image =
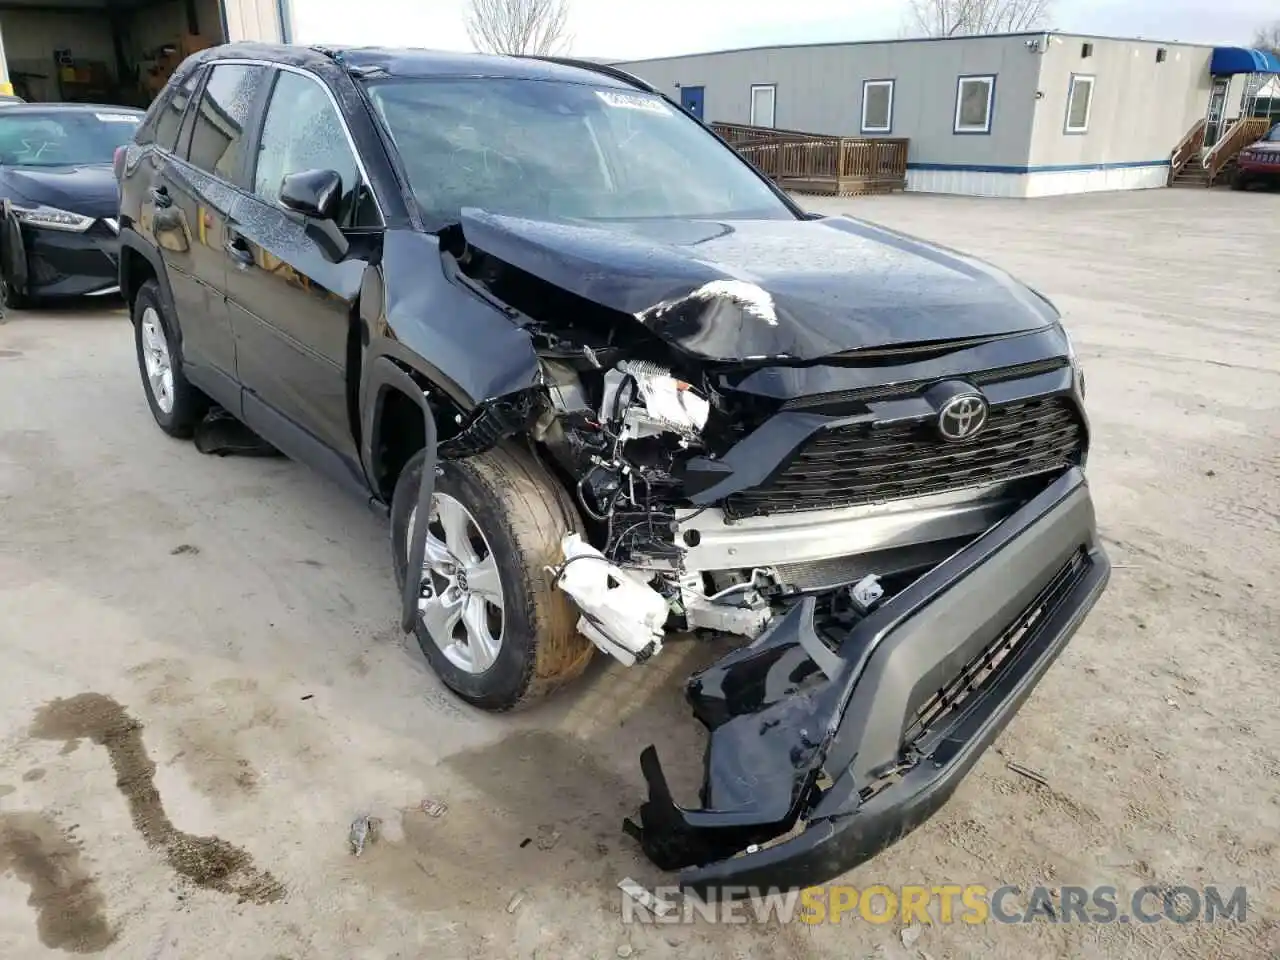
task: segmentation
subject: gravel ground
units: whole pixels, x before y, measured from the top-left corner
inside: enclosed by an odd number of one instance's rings
[[[1249,887],[1249,920],[1242,924],[931,926],[902,935],[901,924],[624,926],[614,885],[623,875],[660,883],[618,828],[643,791],[636,756],[648,742],[686,755],[674,779],[686,796],[696,782],[700,742],[678,695],[679,680],[711,651],[677,643],[646,669],[598,665],[572,692],[519,717],[482,717],[450,700],[397,628],[385,523],[305,469],[283,460],[211,459],[157,432],[143,403],[125,314],[100,308],[11,314],[0,327],[0,944],[0,957],[33,960],[70,951],[130,960],[509,956],[574,957],[1261,957],[1280,954],[1277,866],[1280,836],[1277,614],[1280,609],[1280,341],[1279,196],[1211,191],[1154,191],[1022,202],[910,196],[809,202],[813,208],[847,211],[987,257],[1038,287],[1062,308],[1086,365],[1095,440],[1090,469],[1102,530],[1117,567],[1108,594],[1020,714],[940,814],[885,854],[847,875],[849,884],[982,884]],[[348,823],[364,812],[383,820],[379,838],[358,859],[347,852]],[[1047,787],[1009,771],[1008,759],[1039,770]],[[421,811],[424,797],[449,804],[438,818]]]

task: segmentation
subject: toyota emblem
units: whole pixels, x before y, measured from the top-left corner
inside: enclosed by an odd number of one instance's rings
[[[938,422],[938,430],[943,439],[950,441],[961,441],[973,438],[984,428],[988,414],[988,404],[983,396],[972,394],[962,394],[947,401],[939,411]]]

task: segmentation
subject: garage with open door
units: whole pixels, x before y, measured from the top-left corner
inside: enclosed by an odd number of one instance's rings
[[[0,0],[0,93],[15,95],[30,102],[84,102],[146,107],[164,85],[174,68],[190,53],[231,40],[288,41],[286,0],[22,0]]]

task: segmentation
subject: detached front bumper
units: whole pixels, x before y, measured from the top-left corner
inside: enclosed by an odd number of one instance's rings
[[[701,810],[675,806],[653,747],[641,757],[650,797],[641,807],[641,825],[627,824],[656,865],[679,871],[682,885],[695,889],[741,886],[798,888],[829,880],[877,853],[933,815],[1019,708],[1091,610],[1109,578],[1110,564],[1097,539],[1094,511],[1082,471],[1073,467],[1030,501],[846,630],[834,627],[811,596],[800,602],[766,634],[691,679],[687,693],[695,714],[710,730]]]

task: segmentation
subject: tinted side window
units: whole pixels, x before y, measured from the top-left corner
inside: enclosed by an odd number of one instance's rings
[[[194,122],[189,153],[189,161],[199,168],[228,180],[234,179],[244,138],[244,134],[258,94],[269,73],[265,67],[236,64],[215,64],[207,81]]]
[[[171,85],[157,104],[154,111],[154,140],[160,147],[171,150],[174,148],[178,132],[184,112],[197,87],[201,71],[193,69],[177,86]],[[138,142],[148,142],[142,138],[147,131],[145,126],[138,138]],[[145,124],[152,124],[152,116],[150,112]]]
[[[280,71],[265,118],[257,157],[253,189],[255,194],[271,204],[278,201],[283,178],[289,174],[311,170],[328,169],[338,172],[342,178],[343,194],[336,221],[343,226],[376,226],[377,217],[360,177],[358,166],[339,116],[328,94],[319,81],[288,71]]]

